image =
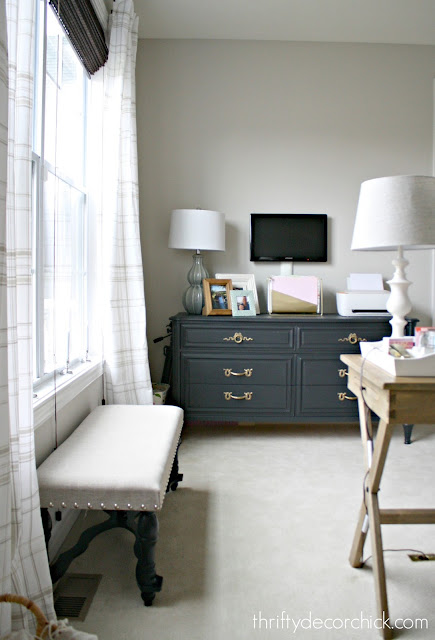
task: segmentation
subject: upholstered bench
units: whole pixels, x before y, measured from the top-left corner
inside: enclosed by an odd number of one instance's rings
[[[173,406],[104,405],[96,408],[65,441],[38,467],[38,477],[42,515],[47,545],[50,537],[51,521],[48,509],[53,508],[57,511],[72,509],[105,511],[109,518],[83,532],[75,546],[60,555],[50,569],[53,583],[63,576],[72,560],[86,550],[90,542],[97,534],[115,527],[124,527],[135,534],[134,552],[137,558],[136,578],[145,606],[151,605],[156,593],[161,589],[162,578],[155,573],[154,550],[158,534],[158,522],[156,512],[161,510],[166,492],[176,488],[182,477],[178,472],[177,454],[183,422],[183,410]]]

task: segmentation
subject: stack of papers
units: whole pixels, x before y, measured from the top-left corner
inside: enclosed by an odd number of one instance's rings
[[[383,291],[383,281],[381,273],[351,273],[347,279],[347,291]]]

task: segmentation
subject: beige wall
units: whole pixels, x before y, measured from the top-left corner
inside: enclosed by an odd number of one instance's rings
[[[279,268],[249,262],[249,213],[254,212],[325,212],[330,218],[329,262],[325,264],[295,264],[294,273],[319,275],[323,280],[325,292],[325,311],[335,312],[335,291],[345,287],[345,279],[350,271],[380,271],[387,280],[392,274],[392,253],[357,253],[349,251],[360,183],[368,178],[398,174],[432,174],[433,84],[435,73],[435,47],[394,45],[371,45],[228,41],[139,40],[136,73],[141,231],[143,251],[150,358],[154,380],[159,380],[162,368],[162,343],[153,346],[152,339],[163,334],[169,316],[182,310],[181,299],[191,261],[190,253],[167,248],[170,213],[173,208],[198,207],[221,210],[226,213],[227,247],[225,253],[206,253],[205,262],[213,276],[216,271],[255,273],[262,311],[266,311],[265,286],[267,276],[279,273]],[[411,252],[408,278],[414,282],[409,291],[414,307],[412,312],[426,324],[431,321],[432,252]]]

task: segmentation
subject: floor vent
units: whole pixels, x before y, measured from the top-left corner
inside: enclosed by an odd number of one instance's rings
[[[59,582],[54,592],[54,606],[56,614],[59,619],[67,618],[81,621],[85,620],[95,594],[102,577],[100,574],[73,574],[71,573],[64,576]]]

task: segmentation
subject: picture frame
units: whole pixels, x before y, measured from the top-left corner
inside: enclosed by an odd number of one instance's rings
[[[246,316],[256,316],[255,300],[254,296],[253,291],[246,289],[234,289],[230,291],[232,307],[232,315],[245,317]]]
[[[254,298],[256,314],[260,314],[260,310],[256,285],[255,278],[254,274],[224,274],[220,273],[215,275],[216,278],[229,278],[232,282],[232,286],[233,290],[239,289],[240,290],[248,290],[252,291]]]
[[[203,283],[204,299],[205,303],[202,312],[203,315],[232,315],[232,302],[230,294],[232,287],[232,281],[228,278],[204,278]]]

